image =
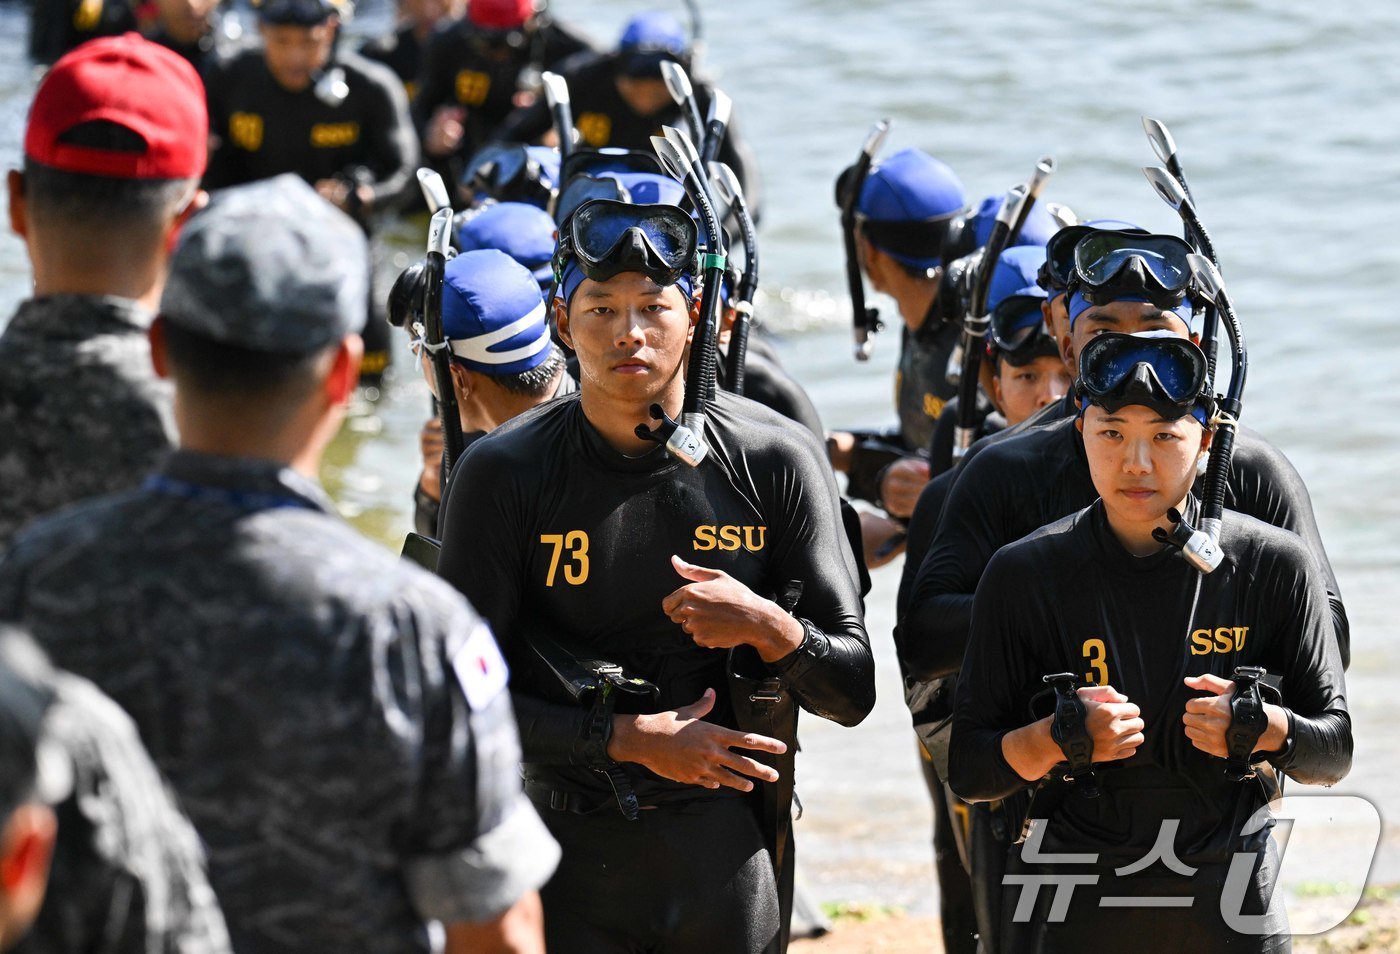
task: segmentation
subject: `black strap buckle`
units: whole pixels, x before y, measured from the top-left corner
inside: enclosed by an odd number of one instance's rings
[[[1230,703],[1231,720],[1225,734],[1227,753],[1226,777],[1232,781],[1240,782],[1254,778],[1256,773],[1251,764],[1254,749],[1269,724],[1260,690],[1260,682],[1268,672],[1261,666],[1240,666],[1235,668],[1233,678],[1235,683]]]
[[[639,816],[640,804],[630,779],[622,766],[607,755],[607,745],[611,736],[614,707],[614,682],[607,678],[607,674],[598,671],[604,681],[590,711],[584,748],[589,768],[607,777],[612,788],[621,812],[628,821],[636,821]],[[617,676],[622,673],[618,667]]]
[[[1086,727],[1086,708],[1076,692],[1082,682],[1073,672],[1044,675],[1043,680],[1055,694],[1055,707],[1051,725],[1051,736],[1065,754],[1068,770],[1063,779],[1075,784],[1076,790],[1083,798],[1095,798],[1101,794],[1096,773],[1092,769],[1093,741]]]

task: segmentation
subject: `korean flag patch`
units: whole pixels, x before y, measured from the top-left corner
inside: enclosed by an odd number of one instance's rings
[[[507,688],[509,671],[491,632],[486,625],[478,623],[465,641],[453,655],[452,665],[470,707],[474,711],[482,711]]]

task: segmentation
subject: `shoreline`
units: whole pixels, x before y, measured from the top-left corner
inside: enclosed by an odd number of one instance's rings
[[[790,949],[795,954],[941,954],[943,950],[938,918],[910,916],[901,911],[861,906],[835,906],[833,930],[820,939],[793,941]],[[1320,935],[1294,935],[1294,954],[1388,954],[1400,949],[1400,885],[1392,884],[1367,888],[1360,904],[1340,925]],[[1304,915],[1326,904],[1327,892],[1320,889],[1317,895],[1295,899],[1289,906],[1290,913]]]

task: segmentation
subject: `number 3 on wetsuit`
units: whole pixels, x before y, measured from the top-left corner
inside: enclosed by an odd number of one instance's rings
[[[541,534],[540,543],[553,547],[550,563],[545,583],[547,587],[554,587],[562,553],[567,549],[571,562],[564,567],[564,578],[570,585],[580,585],[587,580],[589,569],[588,549],[589,541],[586,532],[576,530],[563,534]]]
[[[1095,638],[1087,640],[1082,644],[1082,654],[1093,671],[1085,673],[1086,681],[1101,686],[1108,684],[1108,671],[1106,646],[1103,640]]]

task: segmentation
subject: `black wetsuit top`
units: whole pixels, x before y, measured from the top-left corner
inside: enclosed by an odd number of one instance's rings
[[[479,29],[466,19],[437,31],[422,54],[422,64],[413,98],[413,117],[422,133],[433,113],[442,106],[466,108],[465,133],[458,153],[469,156],[496,136],[498,128],[516,108],[514,97],[519,90],[520,76],[533,59],[541,70],[556,70],[562,62],[594,49],[588,37],[569,26],[553,20],[539,27],[529,44],[500,59],[489,57],[472,40]]]
[[[214,35],[212,31],[206,33],[192,43],[177,41],[162,27],[158,27],[148,38],[185,58],[203,76],[210,70],[217,55]]]
[[[34,0],[31,12],[29,56],[39,64],[49,65],[83,42],[100,37],[115,36],[138,29],[134,3],[129,0]]]
[[[806,392],[799,383],[780,366],[763,354],[751,349],[745,354],[744,385],[744,396],[807,428],[820,440],[824,440],[825,434],[819,415]],[[722,355],[717,364],[717,385],[722,388],[727,384],[726,365]]]
[[[390,34],[368,40],[359,49],[360,55],[366,59],[383,65],[392,71],[400,80],[410,101],[414,98],[419,78],[423,71],[426,44],[418,41],[413,24],[401,26]]]
[[[222,188],[293,172],[310,183],[366,170],[376,203],[400,195],[412,177],[418,158],[418,147],[401,84],[386,68],[352,53],[338,53],[331,65],[343,68],[349,92],[342,104],[331,106],[319,99],[312,87],[293,93],[280,86],[269,72],[261,50],[250,50],[210,70],[205,79],[210,112],[210,131],[216,142],[205,178],[205,188]]]
[[[574,124],[580,135],[580,145],[590,147],[617,147],[653,154],[650,136],[659,135],[664,125],[683,127],[680,108],[670,101],[661,113],[645,116],[635,113],[617,90],[619,55],[608,54],[591,59],[564,75],[569,87]],[[756,220],[760,217],[762,200],[755,161],[738,128],[736,114],[731,119],[718,158],[729,165],[741,182],[749,207]],[[514,112],[496,132],[496,138],[505,141],[536,142],[551,128],[551,116],[544,98],[540,97],[534,104]],[[699,79],[693,81],[695,97],[702,116],[708,115],[712,86]]]
[[[1199,574],[1172,548],[1139,559],[1126,552],[1109,527],[1101,501],[1094,504],[998,551],[977,586],[971,638],[958,682],[950,757],[951,786],[962,797],[978,801],[1005,798],[1029,786],[1006,762],[1001,744],[1002,735],[1048,714],[1049,708],[1031,707],[1045,674],[1069,671],[1092,683],[1112,685],[1141,708],[1145,740],[1131,758],[1099,766],[1100,798],[1082,798],[1064,781],[1048,781],[1032,807],[1032,817],[1045,818],[1043,853],[1099,853],[1098,862],[1057,868],[1113,877],[1112,869],[1148,856],[1165,819],[1180,820],[1174,844],[1177,859],[1200,870],[1209,911],[1175,912],[1184,933],[1134,935],[1134,951],[1220,950],[1201,922],[1219,918],[1220,884],[1234,852],[1264,853],[1269,828],[1241,837],[1241,826],[1275,788],[1267,774],[1245,784],[1227,780],[1223,760],[1196,750],[1181,725],[1187,699],[1203,695],[1184,686],[1182,678],[1208,673],[1229,679],[1237,665],[1262,665],[1275,679],[1290,718],[1289,743],[1270,763],[1300,783],[1334,785],[1351,765],[1352,741],[1341,660],[1332,628],[1323,575],[1298,536],[1227,510],[1221,537],[1225,560],[1212,574]],[[1047,929],[1048,944],[1015,950],[1061,950],[1055,940],[1086,939],[1101,910],[1090,904],[1084,916]],[[1104,894],[1156,893],[1166,869],[1157,866],[1150,884],[1125,877]],[[1277,939],[1231,935],[1231,951],[1275,950]],[[1268,898],[1272,875],[1257,870],[1249,899]]]
[[[918,331],[911,331],[901,320],[901,348],[895,379],[895,401],[899,422],[898,429],[882,432],[858,432],[848,468],[847,496],[880,504],[880,481],[885,467],[902,457],[924,455],[931,444],[935,425],[947,402],[956,395],[958,389],[947,381],[947,364],[957,344],[960,331],[956,326],[938,321],[932,313]]]
[[[639,457],[626,457],[609,446],[587,420],[578,398],[565,397],[520,416],[478,441],[458,465],[449,489],[439,573],[462,591],[489,622],[511,667],[528,784],[611,799],[607,779],[583,766],[588,710],[559,701],[558,683],[533,657],[525,641],[532,630],[608,660],[661,688],[653,712],[687,706],[712,687],[718,695],[710,720],[734,726],[726,680],[726,652],[699,648],[660,608],[665,597],[686,583],[671,566],[671,555],[726,572],[769,599],[794,580],[803,586],[793,614],[811,623],[804,646],[773,665],[804,709],[843,724],[858,724],[874,703],[873,662],[865,630],[854,557],[844,537],[834,480],[813,437],[746,398],[721,393],[710,408],[704,437],[710,453],[698,468],[687,467],[658,449]],[[740,794],[730,788],[714,791],[662,779],[638,765],[626,764],[642,804],[667,804]]]
[[[936,421],[928,448],[929,454],[930,477],[936,477],[952,469],[955,465],[953,454],[960,406],[959,398],[955,395],[945,403]],[[974,416],[975,440],[979,440],[1006,429],[1006,420],[979,389],[977,393],[976,410]]]
[[[1076,416],[1077,411],[1071,397],[1067,396],[1037,411],[1019,423],[983,434],[972,445],[963,459],[950,468],[934,474],[921,493],[909,521],[904,564],[897,603],[897,618],[903,618],[920,567],[937,528],[948,494],[956,480],[960,468],[988,446],[1018,435],[1033,427],[1047,425],[1063,418]],[[947,408],[941,417],[930,448],[931,459],[935,459],[942,442],[943,418],[948,413]],[[956,411],[957,401],[955,396],[948,405]]]
[[[959,668],[967,638],[974,590],[992,555],[1001,547],[1090,504],[1098,497],[1090,475],[1082,439],[1071,417],[992,444],[961,467],[944,506],[932,544],[918,572],[907,611],[896,630],[896,643],[912,673],[926,680],[950,674]],[[1338,588],[1319,535],[1306,487],[1286,457],[1255,433],[1241,427],[1236,440],[1225,506],[1297,534],[1318,562],[1326,587],[1344,666],[1349,658],[1349,630]]]

